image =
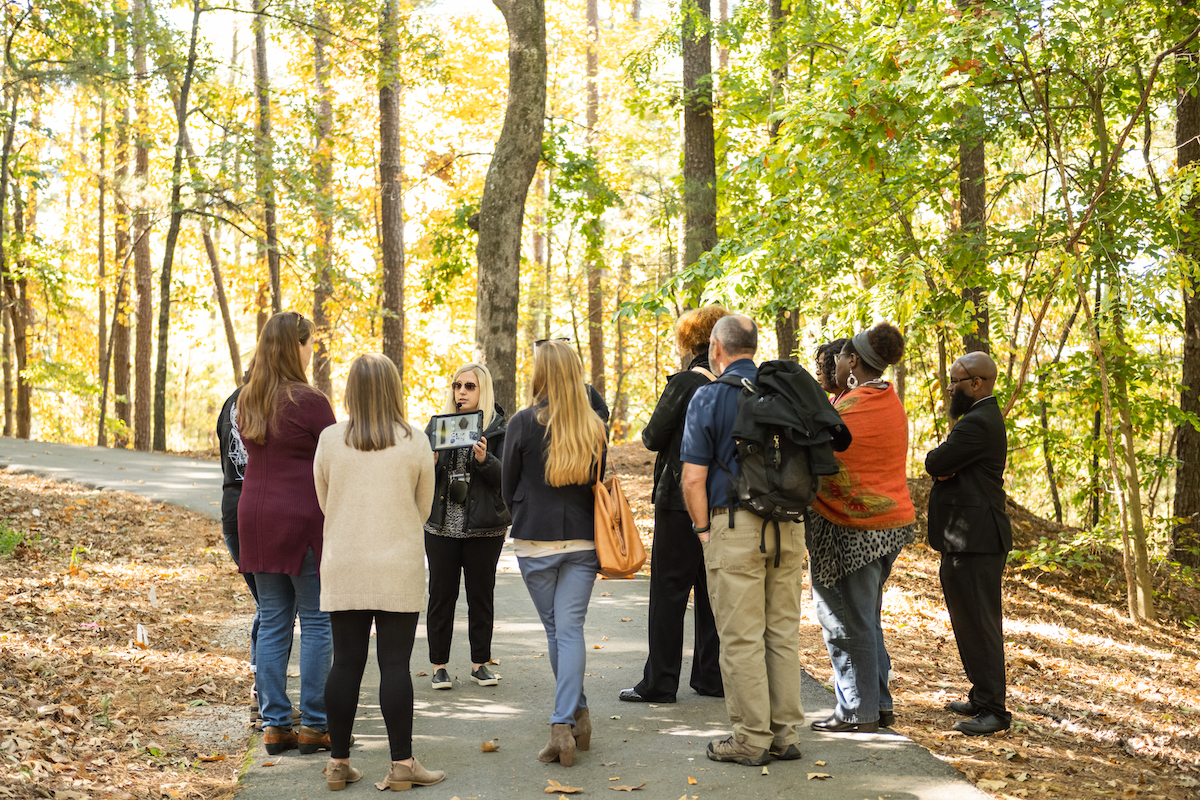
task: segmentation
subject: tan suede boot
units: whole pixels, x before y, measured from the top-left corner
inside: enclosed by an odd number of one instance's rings
[[[327,779],[327,785],[330,791],[337,791],[345,789],[347,783],[356,782],[362,778],[362,772],[346,763],[331,760],[324,771]]]
[[[572,726],[567,724],[552,724],[550,740],[537,756],[538,760],[547,763],[558,761],[565,767],[569,767],[573,765],[575,746],[575,740],[572,734]]]
[[[405,765],[401,762],[391,762],[391,767],[388,775],[383,782],[391,791],[402,791],[410,789],[415,785],[422,786],[434,785],[445,779],[445,771],[425,769],[414,757],[412,767]]]
[[[589,710],[586,708],[575,711],[575,724],[572,726],[576,749],[585,751],[589,750],[592,731]]]

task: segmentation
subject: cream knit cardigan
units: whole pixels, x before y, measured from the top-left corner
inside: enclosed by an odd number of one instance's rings
[[[313,467],[318,500],[325,515],[323,553],[319,568],[321,583],[320,607],[321,611],[372,610],[392,612],[417,612],[425,610],[425,558],[423,525],[430,515],[434,493],[435,462],[426,436],[415,426],[409,439],[397,428],[398,443],[382,451],[360,451],[345,444],[346,420],[326,428],[320,435]]]

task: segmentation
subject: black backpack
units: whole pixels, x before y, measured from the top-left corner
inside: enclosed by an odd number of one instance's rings
[[[833,452],[845,450],[851,442],[851,435],[829,401],[827,394],[807,371],[795,362],[767,361],[760,365],[754,381],[724,374],[717,382],[740,388],[737,415],[731,434],[736,443],[739,471],[735,480],[730,467],[718,458],[715,463],[725,472],[732,493],[735,486],[740,505],[764,520],[761,533],[760,552],[765,553],[765,530],[768,522],[774,522],[776,535],[775,567],[779,565],[779,522],[804,520],[819,490],[822,475],[836,475],[839,470]],[[735,498],[729,496],[730,528],[735,526]]]

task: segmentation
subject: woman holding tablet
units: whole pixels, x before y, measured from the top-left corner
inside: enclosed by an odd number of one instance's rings
[[[447,667],[450,654],[455,611],[461,581],[465,583],[468,606],[468,632],[472,663],[471,680],[482,686],[496,686],[500,677],[489,669],[494,613],[494,591],[497,563],[511,517],[501,497],[501,461],[506,425],[505,411],[494,402],[491,374],[483,365],[467,363],[454,373],[443,414],[450,415],[482,412],[481,436],[473,446],[441,449],[436,453],[435,499],[430,517],[425,526],[425,547],[429,568],[429,594],[426,619],[433,689],[452,689],[452,683]],[[448,438],[437,434],[443,424],[457,431],[463,423],[474,424],[472,417],[434,417],[426,431],[436,441]]]

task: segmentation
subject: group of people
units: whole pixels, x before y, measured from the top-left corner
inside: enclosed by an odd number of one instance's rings
[[[555,686],[548,741],[536,758],[571,767],[576,750],[589,749],[592,731],[586,694],[584,623],[597,572],[592,485],[603,477],[607,462],[607,407],[584,379],[581,358],[565,339],[536,342],[529,404],[511,417],[494,400],[491,374],[483,364],[463,364],[451,377],[444,414],[480,413],[482,434],[471,445],[432,450],[433,420],[423,437],[402,414],[400,373],[386,355],[363,354],[352,361],[344,393],[346,418],[337,422],[329,399],[306,382],[315,327],[300,315],[286,311],[267,320],[242,387],[226,401],[217,424],[226,478],[222,512],[226,542],[257,603],[251,638],[251,660],[266,750],[330,751],[326,785],[335,791],[362,778],[349,761],[354,719],[373,626],[381,675],[380,700],[393,762],[385,781],[394,790],[439,783],[445,773],[423,767],[412,754],[413,686],[409,667],[420,611],[425,610],[433,689],[448,689],[451,640],[460,585],[466,585],[472,682],[493,687],[501,678],[491,669],[495,574],[506,533],[545,633]],[[797,652],[803,570],[807,550],[813,598],[834,670],[835,714],[810,726],[822,732],[872,732],[895,723],[881,613],[884,587],[900,550],[915,539],[916,516],[906,482],[907,422],[901,400],[883,373],[903,357],[904,334],[889,322],[819,348],[815,374],[852,437],[803,522],[778,522],[773,538],[765,535],[767,522],[739,503],[737,447],[732,435],[740,389],[719,376],[756,379],[757,326],[750,318],[709,305],[680,315],[675,334],[683,369],[669,379],[642,436],[656,454],[648,654],[640,683],[619,693],[621,701],[673,703],[679,691],[686,607],[694,595],[695,639],[689,684],[700,695],[725,698],[733,735],[708,744],[709,759],[752,765],[800,757],[799,730],[804,723]],[[971,735],[1007,729],[999,582],[1011,540],[1001,484],[1007,445],[995,397],[996,367],[984,353],[971,353],[953,363],[949,412],[960,421],[925,463],[936,484],[929,503],[930,543],[943,553],[941,580],[972,693],[950,708],[968,717],[955,727]],[[301,630],[299,707],[293,708],[285,686],[296,617]]]

